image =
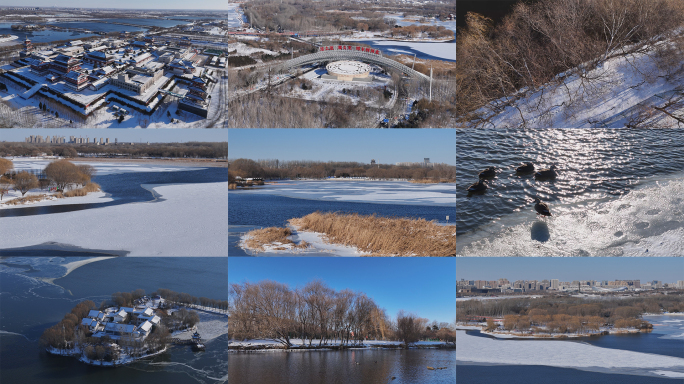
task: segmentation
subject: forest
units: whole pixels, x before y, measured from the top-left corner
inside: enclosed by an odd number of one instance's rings
[[[21,156],[40,156],[44,154],[50,156],[76,157],[80,154],[95,154],[105,157],[109,155],[113,157],[164,157],[187,158],[202,158],[223,159],[227,158],[227,142],[198,142],[176,143],[157,143],[128,145],[121,143],[117,145],[72,144],[27,143],[20,142],[0,142],[0,157]]]
[[[423,167],[418,164],[411,166],[400,166],[388,164],[367,164],[356,162],[289,161],[282,161],[275,159],[254,160],[248,159],[229,160],[229,177],[276,179],[310,178],[319,179],[330,177],[367,177],[377,179],[411,179],[416,180],[431,179],[437,182],[455,182],[456,170],[455,166],[439,163],[431,167]]]
[[[292,289],[287,285],[273,281],[265,280],[257,283],[232,283],[229,288],[229,339],[241,340],[258,339],[268,339],[278,341],[285,349],[293,346],[292,339],[302,339],[308,347],[319,347],[335,339],[342,346],[359,345],[368,339],[401,341],[405,347],[420,340],[433,339],[453,343],[455,339],[455,332],[448,323],[438,323],[401,310],[394,320],[371,298],[364,293],[345,289],[338,292],[319,280],[314,280],[299,288]]]
[[[522,1],[515,5],[510,13],[496,22],[491,18],[475,12],[467,12],[464,25],[460,24],[457,34],[457,56],[456,89],[459,96],[457,116],[462,123],[486,124],[488,113],[497,113],[514,104],[515,100],[538,91],[549,85],[562,88],[565,80],[574,75],[579,76],[582,82],[578,92],[570,92],[563,107],[568,108],[610,86],[609,70],[588,76],[592,70],[599,68],[611,58],[624,57],[631,62],[634,55],[647,55],[653,64],[647,68],[633,68],[645,83],[652,83],[661,75],[673,80],[684,74],[684,37],[680,28],[684,23],[684,2],[677,0],[541,0],[534,2]],[[487,113],[479,109],[487,105]]]

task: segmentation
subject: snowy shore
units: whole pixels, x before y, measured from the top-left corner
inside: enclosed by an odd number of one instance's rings
[[[286,350],[284,344],[272,339],[250,339],[241,341],[233,340],[229,340],[228,344],[228,348],[232,350],[241,350],[245,351],[262,350],[275,350],[279,351],[304,350],[340,349],[340,347],[349,348],[360,348],[364,349],[377,348],[390,348],[394,349],[398,348],[402,345],[402,341],[365,340],[361,343],[357,343],[351,342],[343,344],[340,339],[328,340],[324,343],[319,345],[320,340],[317,339],[311,340],[311,346],[309,346],[310,340],[298,339],[290,339],[291,346]],[[449,346],[449,344],[444,342],[422,341],[410,344],[411,347],[420,348],[439,348]]]

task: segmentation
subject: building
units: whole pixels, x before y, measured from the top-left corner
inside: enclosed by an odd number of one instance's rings
[[[327,74],[322,76],[320,78],[343,81],[354,81],[369,82],[373,80],[370,75],[371,69],[370,65],[357,61],[344,60],[330,63],[326,66]]]
[[[76,71],[80,69],[81,60],[73,57],[62,54],[61,53],[50,62],[50,71],[59,76],[63,76],[72,71]]]
[[[551,282],[551,286],[550,288],[554,290],[558,290],[560,286],[559,281],[558,279],[552,279]]]
[[[196,67],[192,62],[179,59],[176,59],[171,62],[168,65],[169,70],[173,73],[179,75],[187,74],[191,74],[195,71]]]
[[[120,88],[136,93],[140,95],[146,92],[149,88],[153,86],[155,82],[161,78],[163,74],[163,70],[151,71],[142,70],[138,69],[139,70],[128,70],[123,73],[121,73],[115,78],[111,78],[111,84]]]
[[[32,42],[27,38],[26,38],[23,44],[23,49],[20,53],[20,58],[29,57],[34,50],[34,48]]]
[[[80,91],[87,87],[89,83],[88,77],[85,73],[77,71],[72,71],[63,76],[66,85],[73,90]]]
[[[85,54],[83,62],[92,64],[93,68],[96,68],[108,66],[114,62],[114,55],[109,55],[102,51],[92,51]]]

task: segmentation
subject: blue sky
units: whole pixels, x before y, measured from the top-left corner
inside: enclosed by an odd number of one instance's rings
[[[229,129],[229,159],[245,158],[254,159],[304,160],[327,161],[354,161],[368,163],[373,159],[382,164],[392,164],[398,162],[422,162],[426,156],[433,162],[455,165],[455,129],[247,129]]]
[[[504,257],[498,258],[486,257],[476,258],[457,258],[456,269],[457,279],[476,280],[493,280],[506,277],[509,281],[520,280],[531,280],[558,279],[562,281],[583,280],[609,280],[622,279],[627,280],[638,279],[643,282],[647,281],[658,280],[665,282],[675,282],[679,280],[684,280],[684,258],[670,257]]]
[[[370,297],[394,319],[400,309],[415,313],[419,316],[440,322],[453,322],[455,318],[455,258],[364,258],[306,257],[279,257],[265,258],[231,257],[228,264],[228,273],[229,283],[256,282],[267,279],[287,284],[292,288],[305,285],[309,281],[320,279],[336,290],[349,289],[366,293]]]
[[[25,137],[32,135],[49,136],[63,136],[67,138],[72,135],[78,137],[103,137],[112,139],[117,138],[121,141],[134,142],[176,142],[199,141],[209,142],[222,141],[227,141],[227,129],[0,129],[0,141],[24,141]]]
[[[201,0],[197,1],[177,0],[150,0],[144,1],[134,0],[100,1],[66,0],[32,0],[25,2],[18,0],[11,1],[5,0],[0,0],[0,6],[42,7],[50,7],[54,6],[61,7],[111,8],[128,9],[226,9],[228,1],[222,0]]]

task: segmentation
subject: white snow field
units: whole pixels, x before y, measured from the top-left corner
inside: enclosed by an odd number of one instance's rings
[[[366,202],[390,204],[423,205],[455,206],[455,183],[427,184],[417,184],[404,181],[373,181],[365,179],[353,180],[331,179],[322,181],[283,181],[257,189],[251,190],[251,194],[266,193],[295,198],[353,202]]]
[[[684,175],[673,175],[663,179],[646,181],[642,186],[621,197],[583,198],[564,204],[553,204],[554,217],[539,220],[532,210],[514,212],[476,230],[459,236],[456,255],[463,256],[671,256],[684,256],[684,224],[681,220],[684,210],[682,199],[684,195]]]
[[[456,331],[456,358],[458,362],[481,364],[528,365],[540,365],[578,369],[588,371],[653,376],[654,374],[671,377],[684,374],[684,358],[614,349],[597,347],[589,344],[569,341],[545,340],[499,340],[469,335],[464,331]]]
[[[218,183],[159,185],[146,185],[161,197],[162,201],[134,203],[53,214],[3,218],[3,234],[0,240],[0,248],[10,248],[32,246],[48,242],[55,242],[93,249],[130,250],[130,256],[228,256],[227,224],[227,181]]]
[[[533,91],[523,90],[509,99],[503,98],[491,103],[477,111],[488,122],[472,121],[471,125],[501,128],[525,127],[530,128],[554,127],[575,128],[618,128],[638,124],[644,127],[676,127],[681,126],[676,120],[663,113],[652,110],[651,107],[662,107],[670,101],[679,103],[668,110],[676,115],[684,116],[684,79],[681,75],[669,76],[666,70],[659,67],[655,59],[655,52],[668,42],[660,42],[645,52],[630,55],[613,57],[602,63],[596,68],[581,76],[576,74],[563,79],[560,73],[555,80]],[[511,100],[519,96],[519,100]],[[510,106],[505,104],[512,101]]]
[[[203,341],[209,341],[228,333],[228,323],[227,316],[223,315],[214,314],[198,311],[198,313],[200,320],[196,327],[197,332],[199,333]],[[188,331],[172,336],[182,340],[188,340],[192,338],[194,331]]]

